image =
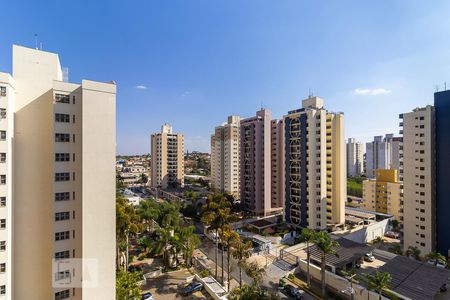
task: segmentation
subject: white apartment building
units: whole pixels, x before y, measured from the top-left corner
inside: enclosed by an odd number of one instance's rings
[[[384,138],[381,136],[375,136],[373,141],[366,144],[366,174],[368,178],[376,178],[376,169],[399,169],[400,163],[400,149],[402,145],[402,137],[396,137],[392,134],[386,134]]]
[[[347,142],[347,176],[350,177],[359,176],[363,174],[364,173],[363,164],[364,166],[363,151],[363,146],[361,142],[356,142],[354,138],[349,138]]]
[[[115,299],[115,109],[116,87],[115,83],[103,83],[85,80],[80,84],[64,82],[58,54],[13,45],[12,75],[0,72],[0,161],[4,161],[0,166],[0,284],[0,298],[20,300],[24,299]],[[91,265],[81,264],[72,268],[62,269],[60,273],[55,273],[51,263],[62,259],[78,259],[85,262],[90,259]],[[59,281],[53,281],[56,275],[75,280],[64,286],[58,285]]]
[[[403,135],[403,152],[402,163],[400,171],[400,179],[403,183],[404,197],[403,203],[404,209],[404,244],[405,250],[410,246],[417,246],[421,251],[423,256],[434,250],[436,241],[435,202],[435,110],[433,106],[427,106],[422,108],[416,108],[411,112],[400,115],[401,122],[400,126],[404,128],[399,132]]]
[[[164,124],[161,128],[161,133],[156,133],[151,135],[151,186],[155,188],[161,187],[166,188],[171,187],[184,186],[184,136],[180,133],[173,133],[173,127],[169,124]]]
[[[240,116],[229,116],[227,122],[215,128],[215,132],[211,137],[211,185],[213,190],[220,192],[225,192],[232,195],[238,200],[240,196],[240,163],[239,159],[240,125]]]
[[[285,166],[285,220],[295,226],[316,229],[324,229],[344,224],[345,218],[346,184],[347,179],[346,172],[346,163],[344,133],[344,114],[328,112],[323,106],[324,100],[318,97],[311,96],[302,101],[302,108],[290,112],[283,118],[284,130],[284,157],[282,161]]]

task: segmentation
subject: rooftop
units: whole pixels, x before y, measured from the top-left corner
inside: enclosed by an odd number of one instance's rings
[[[433,299],[440,292],[440,288],[445,284],[450,282],[450,270],[437,267],[424,262],[417,261],[403,256],[397,256],[385,263],[379,270],[381,272],[386,272],[390,273],[392,278],[390,287],[393,291],[412,299]],[[450,299],[450,290],[442,294],[446,296],[443,299]]]

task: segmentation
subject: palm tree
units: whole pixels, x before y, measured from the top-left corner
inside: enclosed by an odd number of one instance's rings
[[[391,275],[387,272],[382,272],[376,271],[373,275],[371,274],[367,275],[368,283],[368,289],[371,289],[377,291],[380,300],[382,299],[382,293],[383,289],[388,288],[391,280]]]
[[[430,260],[434,261],[434,265],[435,265],[439,264],[437,263],[446,264],[446,258],[441,254],[437,252],[431,252],[425,257],[429,260]]]
[[[244,242],[240,239],[233,245],[233,249],[231,251],[232,257],[236,259],[238,261],[239,271],[239,284],[241,288],[242,286],[242,269],[245,267],[247,259],[251,256],[252,247],[252,243],[250,241]]]
[[[310,252],[309,245],[314,239],[315,231],[312,230],[308,228],[303,228],[300,236],[298,240],[300,241],[298,242],[305,242],[307,247],[307,285],[310,286]]]
[[[409,246],[405,253],[406,256],[408,257],[412,257],[417,260],[419,260],[421,259],[420,255],[421,253],[420,249],[416,246]]]
[[[258,263],[254,261],[253,262],[246,264],[245,271],[248,276],[253,279],[253,285],[256,286],[260,286],[266,273],[266,267],[260,267]]]
[[[215,277],[217,280],[218,262],[218,254],[219,230],[224,226],[230,222],[230,204],[222,194],[215,194],[217,195],[210,196],[207,201],[203,208],[202,222],[210,227],[206,230],[209,232],[214,232],[216,239],[215,264]],[[222,261],[222,270],[223,268],[223,259]],[[223,282],[223,275],[222,277],[222,284]]]
[[[227,230],[225,231],[224,232],[223,237],[223,241],[228,248],[227,251],[227,271],[228,279],[227,277],[228,285],[228,292],[230,292],[230,275],[231,271],[230,267],[231,253],[235,245],[240,239],[239,235],[233,230],[231,228],[227,227],[226,226]]]
[[[117,250],[117,257],[116,268],[119,269],[121,264],[120,263],[120,257],[124,257],[124,265],[123,267],[124,271],[127,271],[129,260],[129,239],[131,234],[136,234],[141,231],[140,219],[135,210],[127,201],[124,197],[118,196],[116,199],[116,228]]]
[[[174,235],[174,230],[170,228],[162,228],[158,230],[159,238],[151,243],[150,247],[152,252],[158,255],[163,255],[163,263],[165,268],[170,268],[170,252],[173,251],[174,245],[176,245],[176,239]]]
[[[376,245],[377,249],[378,248],[382,247],[380,246],[384,244],[384,238],[381,236],[379,236],[376,238],[372,241],[373,245]]]
[[[326,255],[331,254],[336,255],[337,250],[340,246],[339,243],[332,239],[327,232],[323,231],[314,234],[313,241],[321,252],[321,279],[322,293],[322,297],[325,298],[326,288],[325,276],[326,262]]]
[[[176,234],[178,248],[182,251],[185,262],[189,266],[191,265],[192,257],[194,251],[201,243],[199,237],[194,233],[195,227],[193,226],[186,227],[181,227]]]

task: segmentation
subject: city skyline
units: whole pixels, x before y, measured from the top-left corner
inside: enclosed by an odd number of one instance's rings
[[[81,70],[86,70],[87,77],[107,81],[115,79],[118,85],[117,118],[117,154],[140,154],[149,153],[148,137],[164,123],[170,123],[186,136],[186,150],[209,151],[210,136],[218,121],[223,120],[229,115],[238,115],[245,119],[262,106],[272,110],[274,118],[282,118],[284,114],[300,105],[300,101],[311,93],[326,99],[330,111],[344,111],[348,125],[345,135],[365,143],[375,136],[390,133],[399,134],[397,114],[415,107],[421,107],[432,103],[432,94],[439,84],[442,91],[450,65],[450,59],[445,52],[450,43],[445,37],[450,33],[449,21],[444,16],[450,5],[444,1],[435,2],[433,6],[405,1],[373,3],[337,3],[329,2],[325,5],[290,1],[280,5],[264,1],[249,1],[243,4],[233,1],[210,3],[202,1],[196,2],[152,3],[136,0],[132,7],[111,3],[104,15],[101,3],[84,3],[68,3],[64,6],[16,3],[5,7],[4,21],[11,25],[1,30],[0,56],[11,58],[11,43],[35,48],[35,32],[43,50],[63,54],[62,66],[69,68],[69,81],[81,82]],[[54,15],[63,15],[68,11],[83,13],[84,23],[65,22],[65,31],[54,26]],[[10,72],[10,59],[0,60],[0,70]]]

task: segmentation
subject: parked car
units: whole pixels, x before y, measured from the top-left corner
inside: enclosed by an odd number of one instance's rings
[[[386,237],[397,239],[400,237],[400,234],[396,232],[392,231],[387,231],[385,234]]]
[[[203,284],[200,282],[195,281],[189,284],[189,285],[182,289],[181,294],[185,296],[191,295],[192,293],[203,290]]]
[[[289,284],[284,286],[284,291],[290,296],[294,298],[292,299],[299,300],[303,300],[302,290],[301,292],[301,290],[297,288],[292,285]]]
[[[141,300],[154,300],[154,299],[151,293],[150,292],[146,292],[141,295]]]
[[[431,259],[427,261],[429,262],[428,263],[437,267],[442,268],[446,268],[447,266],[447,264],[444,264],[437,260]]]
[[[370,262],[374,262],[375,260],[375,258],[371,252],[369,252],[365,254],[364,259],[365,261]]]

